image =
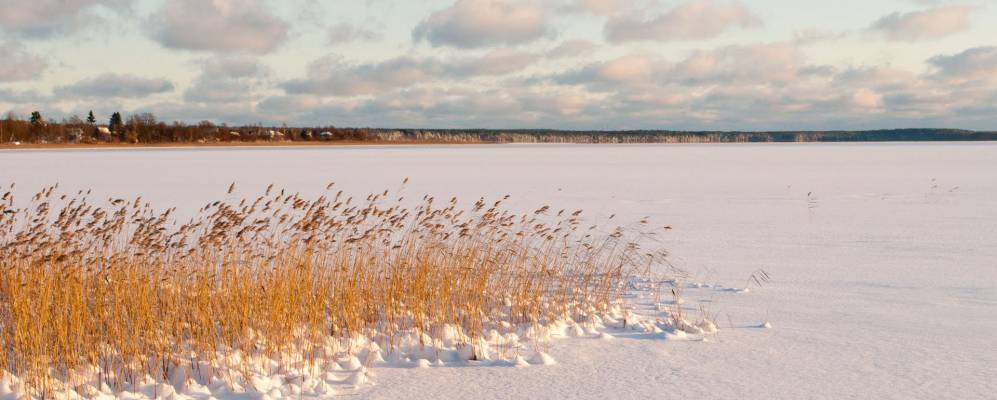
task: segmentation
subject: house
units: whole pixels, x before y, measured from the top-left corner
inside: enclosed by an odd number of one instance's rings
[[[97,139],[101,141],[108,142],[112,140],[112,133],[108,127],[104,126],[100,126],[96,128],[96,133],[95,135]]]
[[[84,138],[83,129],[79,128],[71,128],[66,131],[66,143],[81,143]]]
[[[285,135],[281,132],[273,130],[270,130],[266,132],[266,138],[270,140],[283,140]]]

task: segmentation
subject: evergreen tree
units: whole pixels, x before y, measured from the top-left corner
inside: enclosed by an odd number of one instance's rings
[[[96,119],[94,115],[92,110],[90,110],[88,116],[86,120],[88,124],[93,125],[96,123]]]
[[[45,123],[44,119],[39,111],[34,111],[31,113],[30,120],[30,124],[33,126],[43,126]]]
[[[123,120],[121,114],[118,112],[114,112],[111,117],[109,121],[108,128],[112,133],[117,133],[120,141],[125,141],[125,133],[123,127]]]
[[[114,112],[110,118],[108,126],[108,129],[112,131],[112,132],[116,132],[120,130],[123,126],[123,120],[121,114],[118,112]]]

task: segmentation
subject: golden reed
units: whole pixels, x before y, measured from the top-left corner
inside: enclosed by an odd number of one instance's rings
[[[389,349],[403,332],[434,338],[455,326],[470,345],[490,329],[576,318],[603,309],[617,299],[627,277],[663,259],[665,251],[643,249],[639,243],[654,237],[645,221],[605,232],[581,222],[581,210],[555,212],[548,206],[521,214],[503,209],[502,201],[481,200],[462,208],[456,198],[443,202],[428,196],[414,203],[385,191],[357,201],[329,185],[324,195],[312,200],[269,187],[259,198],[236,200],[230,187],[228,200],[209,203],[187,223],[175,222],[173,209],[158,213],[140,199],[109,199],[104,206],[93,205],[85,191],[72,196],[56,194],[57,184],[35,195],[27,208],[15,208],[13,185],[0,201],[0,343],[0,368],[22,380],[37,395],[85,384],[120,388],[149,376],[166,381],[179,370],[188,372],[224,363],[226,354],[265,355],[279,361],[289,351],[315,362],[331,355],[321,346],[331,338],[346,339],[361,333]]]

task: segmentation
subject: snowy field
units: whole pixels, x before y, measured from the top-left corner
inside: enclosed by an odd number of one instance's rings
[[[609,331],[616,339],[570,338],[556,340],[549,351],[558,364],[523,368],[488,366],[429,368],[386,367],[373,369],[373,383],[350,395],[356,398],[457,398],[908,399],[994,399],[997,388],[997,144],[863,144],[466,146],[0,151],[0,184],[16,183],[20,200],[44,186],[59,182],[63,191],[92,188],[99,195],[142,198],[161,208],[176,207],[182,216],[222,197],[233,180],[240,195],[255,196],[270,183],[307,195],[318,195],[330,180],[354,195],[397,188],[404,177],[412,178],[404,191],[413,197],[429,193],[445,198],[456,195],[467,205],[481,196],[513,195],[509,205],[527,211],[549,203],[553,208],[584,208],[595,224],[635,220],[648,215],[654,223],[673,227],[664,241],[676,264],[693,274],[685,293],[688,312],[715,314],[721,332],[705,340],[671,340],[659,335]],[[747,287],[750,274],[765,269],[773,281],[745,292],[726,289]],[[639,298],[634,300],[638,312],[652,315]],[[771,330],[758,327],[770,321]]]

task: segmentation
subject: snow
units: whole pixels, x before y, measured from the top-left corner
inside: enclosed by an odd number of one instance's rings
[[[269,182],[304,195],[318,195],[330,181],[355,194],[398,188],[405,176],[412,179],[404,190],[412,197],[457,195],[469,203],[481,196],[513,196],[507,204],[527,210],[548,204],[553,208],[585,209],[593,224],[609,226],[648,217],[654,223],[673,227],[662,240],[676,265],[691,273],[681,287],[683,302],[637,289],[626,300],[634,313],[564,327],[540,357],[534,350],[502,362],[473,364],[396,360],[388,353],[369,370],[348,359],[331,381],[315,386],[362,398],[767,398],[986,399],[997,393],[993,370],[997,362],[997,226],[997,143],[871,144],[410,146],[366,147],[95,150],[0,150],[0,185],[15,181],[21,202],[43,186],[60,181],[62,191],[92,188],[100,196],[144,199],[163,208],[176,206],[181,216],[223,196],[233,180],[242,196],[260,194]],[[703,313],[714,316],[716,333],[703,323],[685,330],[663,329],[653,319],[679,305],[695,323]],[[195,385],[184,396],[238,398],[221,386]],[[277,382],[268,397],[293,395],[292,384]],[[749,279],[758,269],[769,273],[771,281],[759,287]],[[16,392],[6,378],[0,381],[0,397]]]

